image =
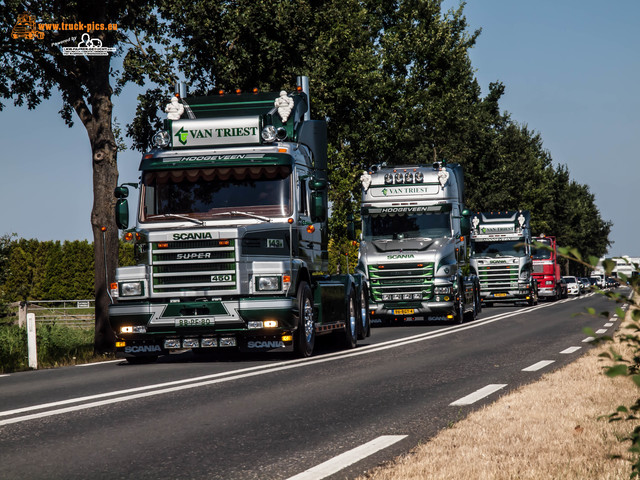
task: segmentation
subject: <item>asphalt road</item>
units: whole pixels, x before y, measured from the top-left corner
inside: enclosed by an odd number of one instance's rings
[[[334,350],[329,341],[319,342],[317,355],[301,361],[277,354],[230,357],[222,359],[196,358],[188,352],[169,356],[152,365],[129,365],[124,361],[19,373],[0,377],[0,479],[292,479],[351,478],[414,447],[479,407],[549,371],[573,361],[592,345],[582,328],[590,327],[600,335],[611,335],[621,322],[613,314],[616,304],[602,296],[590,294],[533,307],[504,306],[485,309],[476,321],[459,325],[413,325],[373,328],[372,336],[350,351]],[[610,312],[609,319],[576,314],[589,307]]]

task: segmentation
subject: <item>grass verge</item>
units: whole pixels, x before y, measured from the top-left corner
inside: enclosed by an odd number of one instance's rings
[[[358,479],[381,480],[413,479],[448,480],[467,478],[489,480],[538,480],[543,479],[582,480],[586,479],[617,480],[631,477],[631,467],[629,450],[630,442],[621,442],[640,421],[610,422],[605,417],[614,412],[619,405],[633,405],[640,392],[630,379],[624,377],[608,378],[603,373],[603,367],[610,365],[612,361],[597,356],[613,346],[609,343],[594,348],[574,362],[561,369],[543,376],[540,381],[520,388],[502,397],[496,402],[470,414],[467,418],[440,432],[436,437],[393,462],[371,471]],[[633,352],[617,338],[613,340],[615,349],[627,358],[633,358]]]
[[[37,340],[38,368],[47,368],[95,361],[94,354],[94,329],[71,327],[52,324],[53,325],[38,325],[36,334]],[[28,369],[27,333],[25,328],[20,328],[16,325],[0,325],[0,373],[9,373]]]

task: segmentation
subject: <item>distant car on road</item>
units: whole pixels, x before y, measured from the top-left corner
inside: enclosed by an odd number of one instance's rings
[[[588,278],[584,277],[578,277],[578,279],[581,285],[581,288],[583,293],[591,290],[591,284]]]
[[[580,295],[581,291],[581,287],[579,282],[577,278],[574,276],[566,276],[561,278],[566,282],[567,288],[567,293],[570,295]]]

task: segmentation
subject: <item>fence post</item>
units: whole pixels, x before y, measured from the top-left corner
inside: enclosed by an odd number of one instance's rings
[[[19,304],[18,321],[18,325],[21,329],[22,328],[26,326],[27,302],[20,302]]]
[[[27,313],[27,323],[28,345],[28,357],[29,367],[33,369],[38,369],[37,358],[36,335],[36,321],[34,313]]]

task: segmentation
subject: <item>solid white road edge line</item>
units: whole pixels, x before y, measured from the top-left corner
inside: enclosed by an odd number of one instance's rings
[[[113,363],[120,363],[125,361],[125,359],[116,359],[118,360],[105,361],[101,361],[89,363],[74,365],[77,367],[83,367],[101,365]]]
[[[451,403],[450,406],[461,406],[470,405],[481,399],[486,397],[499,390],[507,386],[507,384],[490,384],[474,392]]]
[[[408,435],[389,435],[387,436],[381,436],[369,442],[337,456],[325,462],[292,477],[286,480],[320,480],[332,475],[349,466],[369,456],[402,440]]]
[[[575,352],[581,349],[583,347],[577,346],[572,346],[560,352],[560,354],[570,354]]]
[[[554,360],[543,360],[545,361],[540,361],[532,365],[522,369],[522,371],[529,372],[534,372],[540,370],[545,367],[550,365],[556,361]]]

